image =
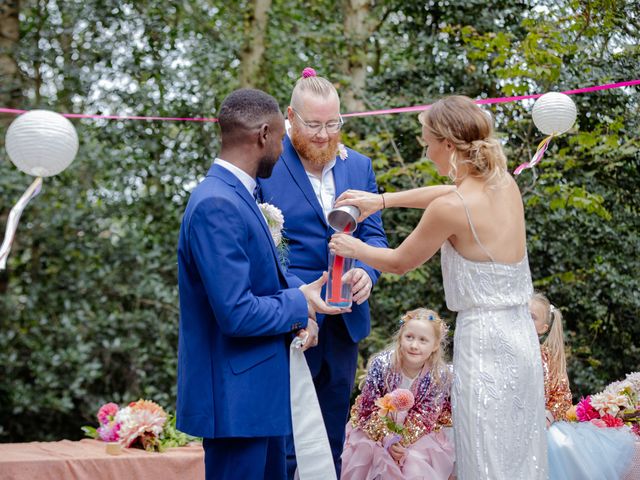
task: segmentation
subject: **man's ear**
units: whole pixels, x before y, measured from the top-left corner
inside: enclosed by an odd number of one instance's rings
[[[287,119],[288,119],[290,123],[292,123],[294,119],[294,112],[291,106],[288,106],[287,109]]]
[[[258,140],[258,142],[261,147],[263,147],[267,144],[268,136],[271,132],[270,131],[269,124],[265,123],[259,127]]]

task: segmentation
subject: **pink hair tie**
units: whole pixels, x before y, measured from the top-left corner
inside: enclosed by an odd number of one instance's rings
[[[305,78],[313,77],[317,76],[317,75],[316,71],[312,68],[311,67],[307,67],[303,69],[302,73],[302,77]]]

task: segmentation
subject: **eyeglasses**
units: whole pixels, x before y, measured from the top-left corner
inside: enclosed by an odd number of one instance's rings
[[[339,132],[343,126],[344,122],[341,116],[339,114],[339,120],[333,120],[326,123],[316,122],[309,122],[305,121],[297,111],[292,107],[293,111],[298,118],[307,129],[311,133],[315,134],[319,134],[322,130],[324,128],[328,134],[334,134]]]

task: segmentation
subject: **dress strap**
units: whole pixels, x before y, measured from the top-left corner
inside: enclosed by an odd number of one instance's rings
[[[465,201],[460,193],[456,188],[455,192],[461,200],[467,216],[468,222],[475,240],[484,253],[487,255],[492,262],[496,262],[494,258],[491,254],[484,246],[480,241],[471,219],[470,213]]]

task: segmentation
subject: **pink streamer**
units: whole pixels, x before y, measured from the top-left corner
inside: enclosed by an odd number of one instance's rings
[[[174,121],[197,122],[218,122],[217,118],[195,117],[171,117],[149,116],[128,116],[106,115],[78,114],[72,114],[66,113],[62,115],[68,118],[119,120]],[[349,113],[342,115],[342,117],[356,117],[391,114],[414,112],[422,111],[430,107],[430,104],[414,106]],[[587,87],[560,92],[568,95],[593,92],[603,90],[613,89],[636,85],[640,85],[640,79],[632,80]],[[531,99],[536,99],[544,94],[532,94],[527,95],[479,99],[475,102],[480,105],[489,104],[507,103]],[[0,113],[5,113],[18,115],[26,112],[26,110],[13,109],[0,107]]]
[[[360,116],[379,115],[410,112],[422,111],[430,107],[430,104],[416,106],[396,108],[344,114],[343,117],[353,117]],[[627,86],[640,85],[640,79],[633,80],[620,82],[569,90],[560,92],[569,95],[583,93],[588,93],[601,90],[620,88]],[[500,97],[475,100],[478,105],[488,104],[507,103],[532,99],[536,99],[544,94],[533,94],[529,95]]]
[[[524,169],[531,168],[540,162],[550,143],[552,137],[548,137],[536,152],[532,158],[531,161],[523,163],[517,167],[514,171],[514,175],[519,175]]]

